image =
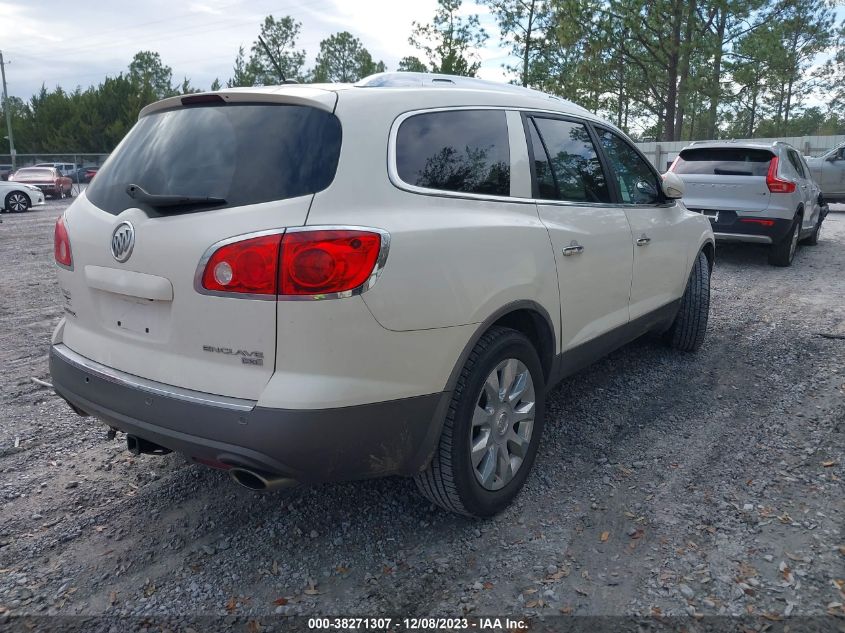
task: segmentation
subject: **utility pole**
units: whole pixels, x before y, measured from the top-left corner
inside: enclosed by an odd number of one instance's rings
[[[16,165],[16,157],[11,120],[11,112],[8,101],[8,97],[5,73],[5,65],[2,52],[0,50],[0,76],[2,76],[3,100],[3,108],[5,112],[6,122],[11,158],[12,168],[15,169]]]

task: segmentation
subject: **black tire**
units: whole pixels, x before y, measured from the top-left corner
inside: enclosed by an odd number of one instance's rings
[[[495,515],[510,504],[523,486],[535,459],[544,425],[545,382],[538,354],[531,342],[521,333],[508,328],[494,327],[484,334],[476,344],[463,367],[453,393],[437,449],[427,470],[415,476],[415,481],[420,492],[429,500],[447,510],[468,516],[487,517]],[[509,482],[497,491],[485,489],[476,477],[471,458],[471,441],[473,413],[487,378],[503,360],[512,358],[521,361],[528,370],[534,385],[534,420],[528,447],[522,462]]]
[[[13,191],[7,195],[4,203],[5,209],[9,212],[25,212],[31,207],[31,201],[27,195],[18,191]],[[21,209],[21,203],[23,206]]]
[[[822,213],[820,210],[818,217],[811,234],[799,242],[803,245],[814,246],[818,244],[820,232],[824,218]]]
[[[697,257],[692,270],[677,314],[671,326],[664,335],[664,339],[668,345],[677,350],[688,352],[697,351],[703,343],[705,337],[709,316],[710,294],[710,268],[705,252],[700,252]]]
[[[71,186],[66,195],[68,198],[72,198],[73,196],[73,186]]]
[[[768,257],[768,263],[773,266],[784,267],[789,267],[793,262],[798,249],[798,243],[800,236],[800,229],[802,220],[800,215],[795,216],[792,226],[786,236],[778,243],[771,246]]]

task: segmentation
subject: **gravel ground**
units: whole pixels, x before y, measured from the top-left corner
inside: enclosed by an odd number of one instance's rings
[[[694,355],[677,354],[647,339],[635,342],[557,387],[548,398],[549,421],[535,468],[516,504],[494,520],[472,521],[446,514],[420,499],[410,481],[395,478],[256,495],[237,487],[221,472],[186,463],[179,455],[132,457],[120,435],[110,442],[101,423],[74,415],[64,402],[32,378],[49,381],[46,349],[61,312],[52,259],[52,223],[68,202],[53,202],[27,214],[4,214],[0,226],[0,363],[0,624],[21,615],[201,616],[254,617],[281,614],[448,616],[497,614],[531,618],[555,615],[677,616],[724,615],[762,616],[770,625],[788,616],[823,616],[818,621],[843,626],[845,573],[845,440],[845,206],[828,216],[819,246],[802,248],[792,269],[769,268],[762,248],[720,245],[714,277],[710,329],[703,349]]]

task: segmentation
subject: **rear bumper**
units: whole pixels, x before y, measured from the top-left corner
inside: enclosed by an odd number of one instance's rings
[[[60,186],[50,183],[29,183],[28,181],[27,185],[38,188],[43,192],[49,194],[56,193],[60,191]]]
[[[409,475],[424,469],[434,451],[449,399],[448,392],[364,405],[331,409],[307,410],[271,409],[257,406],[255,401],[229,398],[173,387],[120,372],[85,358],[59,343],[51,347],[49,361],[55,392],[76,408],[93,415],[120,430],[191,457],[273,473],[304,482],[340,481],[396,474]]]
[[[716,220],[711,219],[711,225],[715,238],[719,241],[746,242],[752,243],[771,244],[777,243],[785,239],[792,225],[792,220],[762,216],[739,216],[733,211],[720,211]]]

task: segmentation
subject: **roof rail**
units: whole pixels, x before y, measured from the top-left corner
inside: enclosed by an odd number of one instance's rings
[[[411,72],[385,72],[368,76],[355,83],[355,87],[365,87],[369,88],[380,87],[404,87],[408,88],[417,87],[465,88],[470,89],[513,92],[531,96],[563,102],[567,101],[555,95],[516,85],[491,81],[470,77],[433,73]]]

